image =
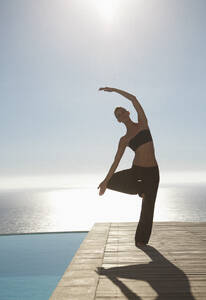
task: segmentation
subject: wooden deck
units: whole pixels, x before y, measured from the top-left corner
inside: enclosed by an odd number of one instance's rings
[[[96,223],[83,242],[64,274],[53,293],[50,300],[95,300],[113,300],[117,299],[158,300],[206,300],[206,222],[202,223],[194,223],[156,222],[153,226],[153,230],[149,246],[138,248],[134,247],[134,236],[137,223]]]

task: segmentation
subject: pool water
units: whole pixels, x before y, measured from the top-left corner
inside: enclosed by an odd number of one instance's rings
[[[67,233],[35,234],[13,235],[0,235],[0,299],[5,300],[44,300],[49,299],[58,282],[62,276],[80,245],[83,240],[86,236],[88,232],[71,232]]]

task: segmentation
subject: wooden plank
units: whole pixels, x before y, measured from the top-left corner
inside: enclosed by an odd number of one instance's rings
[[[124,299],[151,300],[159,298],[166,300],[201,300],[205,299],[206,291],[206,253],[205,255],[206,241],[205,237],[206,231],[206,222],[201,223],[181,222],[158,222],[154,223],[152,236],[149,245],[140,249],[135,247],[134,242],[134,237],[137,223],[131,222],[125,222],[123,223],[96,223],[81,245],[57,286],[50,299],[51,300],[62,300],[66,299],[77,300],[95,300]]]

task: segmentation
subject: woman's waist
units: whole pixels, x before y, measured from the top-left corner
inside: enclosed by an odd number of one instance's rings
[[[158,169],[159,171],[159,167],[158,164],[146,166],[147,165],[136,165],[134,162],[132,165],[133,170],[134,169],[141,169],[146,171],[147,170],[152,169],[150,170],[155,169],[153,170]]]
[[[159,176],[159,167],[157,163],[157,161],[155,164],[147,165],[138,165],[133,162],[132,169],[132,171],[136,174],[145,176],[149,175],[150,177],[152,174],[156,177],[157,176]]]
[[[134,160],[133,161],[133,165],[135,165],[141,167],[157,167],[158,165],[158,164],[155,157],[154,156],[152,157],[141,157],[135,156]]]

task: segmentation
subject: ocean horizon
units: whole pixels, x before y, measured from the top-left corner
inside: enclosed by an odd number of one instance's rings
[[[89,231],[95,222],[138,222],[141,208],[141,199],[136,195],[129,195],[109,190],[107,190],[103,196],[99,196],[97,187],[74,187],[67,188],[65,187],[53,188],[36,188],[0,189],[0,234],[6,234],[44,232],[86,231]],[[154,221],[193,222],[206,222],[206,186],[204,182],[195,183],[187,182],[178,184],[177,183],[160,183],[155,206]]]

